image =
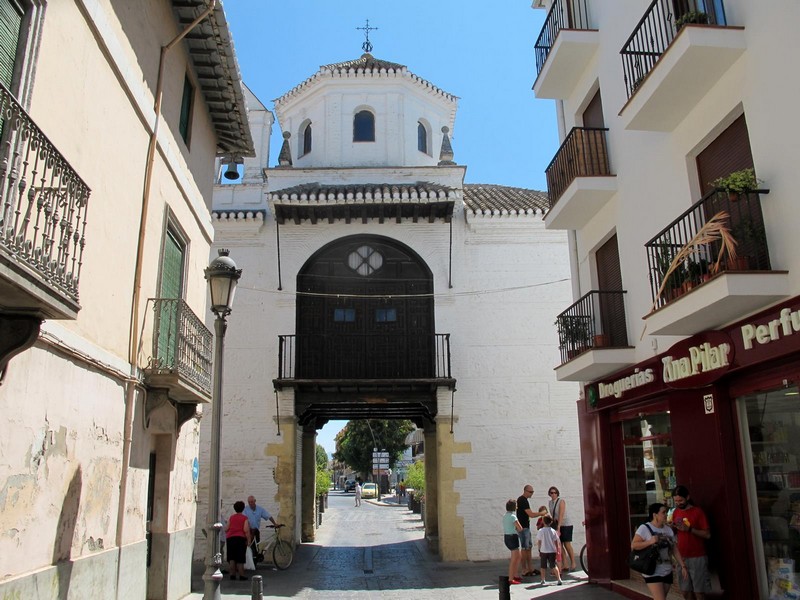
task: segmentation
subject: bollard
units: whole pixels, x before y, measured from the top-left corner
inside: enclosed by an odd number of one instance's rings
[[[252,581],[251,588],[251,600],[263,600],[263,590],[262,575],[254,575],[251,580]]]
[[[499,576],[499,600],[510,600],[510,582],[508,576]]]

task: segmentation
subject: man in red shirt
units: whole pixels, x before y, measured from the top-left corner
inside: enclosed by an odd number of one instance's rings
[[[675,506],[672,516],[672,526],[676,530],[678,550],[685,561],[687,566],[687,577],[682,577],[682,571],[679,571],[679,586],[686,600],[704,600],[705,594],[710,592],[711,588],[705,544],[705,540],[710,539],[710,528],[705,513],[691,502],[688,489],[680,484],[673,491]]]

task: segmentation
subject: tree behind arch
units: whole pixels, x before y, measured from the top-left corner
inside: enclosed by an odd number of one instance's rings
[[[355,471],[364,475],[371,473],[373,462],[372,454],[374,445],[377,444],[379,450],[386,450],[389,454],[389,468],[393,468],[408,445],[405,441],[406,437],[415,428],[410,420],[397,420],[371,419],[368,424],[366,420],[349,421],[336,437],[336,451],[333,455],[334,459],[345,463]]]

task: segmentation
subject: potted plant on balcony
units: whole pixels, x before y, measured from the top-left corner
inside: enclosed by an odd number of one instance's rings
[[[748,193],[756,190],[763,181],[757,178],[753,168],[748,168],[732,172],[726,176],[715,179],[711,184],[719,190],[727,192],[731,201],[737,201],[741,193]]]
[[[708,24],[709,16],[707,13],[700,11],[689,11],[680,15],[675,21],[676,32],[680,31],[685,24]]]
[[[686,268],[688,277],[687,280],[692,285],[697,285],[710,279],[711,275],[710,267],[707,259],[701,257],[687,260]]]
[[[560,346],[566,349],[568,358],[572,358],[589,347],[591,330],[590,323],[590,317],[578,315],[566,315],[559,318],[555,324],[558,327]]]

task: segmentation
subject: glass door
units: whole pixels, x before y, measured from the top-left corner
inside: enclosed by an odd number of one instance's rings
[[[795,384],[775,390],[750,394],[739,398],[746,422],[744,433],[745,459],[751,474],[750,486],[754,499],[755,518],[758,525],[755,530],[760,532],[760,548],[756,549],[763,558],[770,598],[787,598],[800,594],[799,568],[800,562],[800,391]]]
[[[631,538],[639,526],[648,520],[648,506],[656,502],[661,502],[672,508],[672,490],[676,484],[676,480],[671,437],[670,417],[668,412],[663,412],[645,415],[622,422],[623,438],[627,479],[628,505]]]

